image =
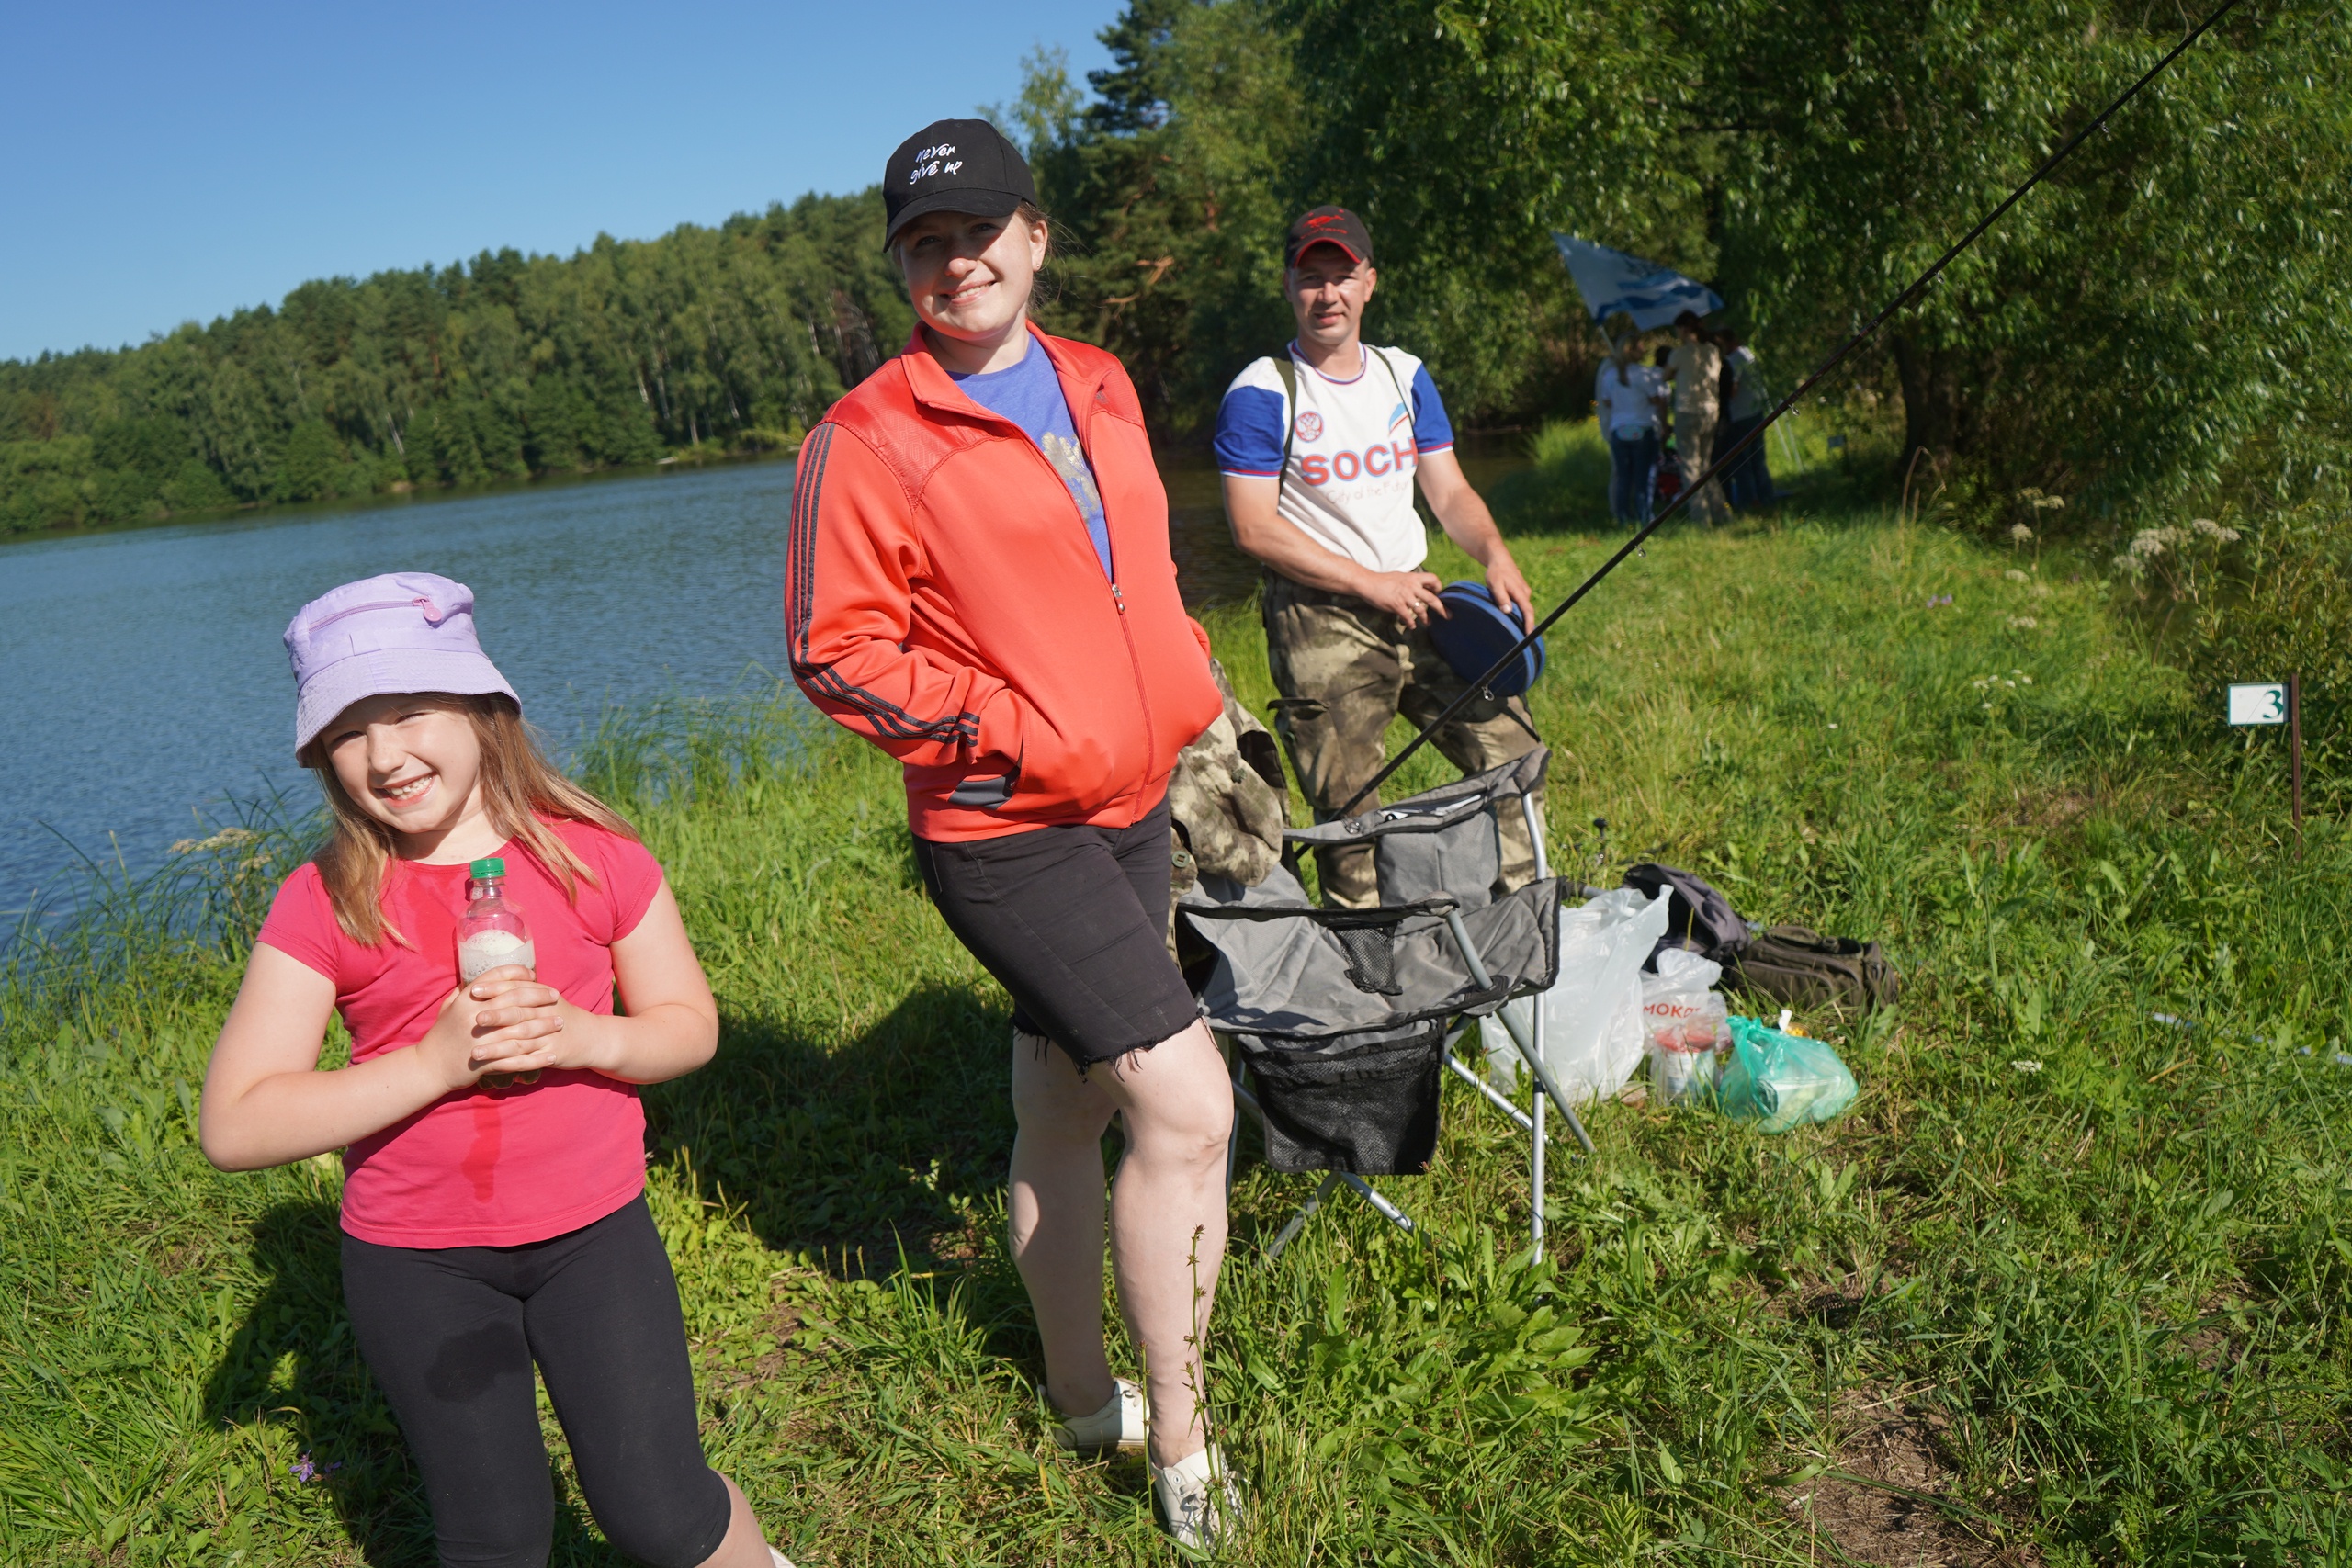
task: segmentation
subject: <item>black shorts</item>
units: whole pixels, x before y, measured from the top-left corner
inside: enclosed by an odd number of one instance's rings
[[[1081,1068],[1168,1040],[1198,1019],[1198,1008],[1165,943],[1171,890],[1171,833],[1165,801],[1130,829],[1055,826],[963,843],[915,840],[916,859],[932,897],[950,929],[1012,997],[1015,1028],[1056,1041]]]
[[[545,1241],[515,1246],[411,1249],[342,1236],[344,1291],[357,1345],[398,1418],[431,1505],[441,1562],[450,1568],[545,1568],[554,1533],[554,1498],[537,1406],[535,1362],[563,1427],[588,1508],[614,1547],[653,1568],[694,1568],[718,1549],[731,1523],[731,1496],[705,1461],[680,1299],[664,1247],[641,1195],[606,1217]]]

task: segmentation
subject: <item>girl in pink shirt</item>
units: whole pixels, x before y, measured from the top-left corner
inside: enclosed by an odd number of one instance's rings
[[[615,1546],[656,1568],[771,1568],[780,1563],[739,1489],[704,1463],[677,1285],[644,1201],[644,1122],[636,1087],[692,1072],[716,1050],[717,1010],[660,867],[622,818],[547,763],[523,723],[518,698],[478,647],[469,589],[432,574],[395,573],[343,586],[299,611],[285,636],[299,687],[295,755],[320,777],[331,824],[322,848],[279,888],[209,1068],[199,1121],[204,1152],[222,1169],[252,1169],[344,1150],[344,1290],[356,1340],[396,1414],[425,1483],[443,1563],[540,1568],[552,1546],[553,1493],[536,1410],[533,1365],[547,1382],[591,1511]],[[497,967],[460,985],[456,942],[471,861],[503,859],[506,896],[528,919],[535,967]],[[350,1066],[318,1069],[330,1014],[352,1035]]]

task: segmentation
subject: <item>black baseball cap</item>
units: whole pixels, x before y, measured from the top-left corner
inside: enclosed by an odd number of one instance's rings
[[[910,137],[889,156],[884,179],[887,223],[886,249],[907,221],[934,211],[952,211],[990,217],[1010,216],[1024,201],[1036,202],[1035,181],[1023,155],[994,126],[983,119],[941,119]]]
[[[1294,266],[1300,254],[1317,243],[1329,243],[1338,246],[1361,265],[1374,265],[1369,232],[1362,219],[1351,210],[1331,204],[1312,208],[1295,220],[1285,234],[1284,267]]]

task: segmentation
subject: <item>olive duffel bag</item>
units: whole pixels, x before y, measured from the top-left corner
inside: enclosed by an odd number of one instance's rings
[[[1735,945],[1721,955],[1725,984],[1771,998],[1784,1006],[1800,1009],[1826,1005],[1865,1011],[1897,1001],[1903,979],[1877,942],[1826,936],[1804,926],[1783,924],[1763,928],[1746,942]]]

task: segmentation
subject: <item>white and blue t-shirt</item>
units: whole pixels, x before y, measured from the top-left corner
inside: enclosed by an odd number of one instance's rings
[[[1232,382],[1220,408],[1214,448],[1221,473],[1282,479],[1278,512],[1318,543],[1374,571],[1417,570],[1428,556],[1426,533],[1413,504],[1419,454],[1451,448],[1454,438],[1439,393],[1421,361],[1399,349],[1365,347],[1361,374],[1347,381],[1329,379],[1298,358],[1294,344],[1287,351],[1296,370],[1298,408],[1293,410],[1272,356],[1250,363]],[[1293,430],[1288,468],[1283,467],[1284,428]]]
[[[961,390],[983,407],[1014,423],[1028,434],[1068,488],[1081,516],[1107,579],[1115,581],[1105,513],[1098,485],[1075,429],[1063,388],[1047,355],[1031,339],[1023,361],[1008,368],[989,372],[950,374]]]

